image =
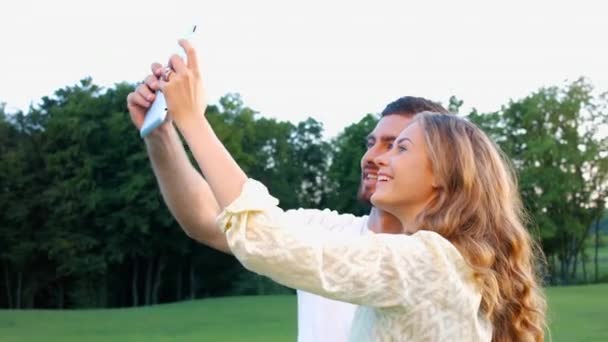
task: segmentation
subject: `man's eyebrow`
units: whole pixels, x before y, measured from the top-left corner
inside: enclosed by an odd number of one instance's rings
[[[405,141],[409,141],[412,145],[414,145],[411,139],[410,139],[406,137],[402,138],[397,141],[397,144],[399,144]]]
[[[391,142],[395,140],[396,138],[396,136],[388,135],[387,136],[383,136],[379,139],[385,142]]]
[[[396,138],[396,136],[390,135],[386,135],[379,137],[379,139],[380,141],[385,142],[393,142]],[[369,141],[371,140],[375,141],[378,140],[376,137],[376,136],[369,134],[365,139],[365,141]]]

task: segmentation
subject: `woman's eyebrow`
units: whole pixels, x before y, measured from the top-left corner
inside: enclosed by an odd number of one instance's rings
[[[397,144],[401,144],[400,143],[407,140],[408,141],[413,145],[414,145],[411,139],[410,139],[406,137],[402,138],[400,138],[397,142]]]

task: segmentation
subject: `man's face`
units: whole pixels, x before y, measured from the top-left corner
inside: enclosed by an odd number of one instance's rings
[[[361,160],[361,182],[358,194],[358,199],[366,203],[370,204],[370,199],[376,188],[377,174],[379,167],[374,161],[376,157],[390,150],[395,139],[413,119],[412,115],[391,114],[382,117],[372,132],[368,135],[366,140],[367,150]]]

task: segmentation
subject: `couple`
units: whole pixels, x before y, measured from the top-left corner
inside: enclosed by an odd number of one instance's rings
[[[190,163],[173,125],[165,124],[150,135],[145,141],[162,194],[172,213],[189,236],[219,250],[234,254],[245,267],[299,291],[299,340],[339,340],[332,331],[314,331],[317,317],[325,317],[321,324],[330,328],[335,320],[326,310],[341,310],[346,321],[352,317],[350,306],[324,300],[307,293],[357,305],[349,333],[350,341],[539,341],[544,339],[544,298],[535,273],[533,241],[522,223],[522,208],[515,179],[500,151],[482,131],[467,121],[447,114],[441,107],[421,99],[403,98],[387,106],[380,121],[368,138],[368,150],[363,157],[361,196],[370,200],[374,207],[368,217],[343,216],[331,211],[299,210],[283,211],[261,183],[247,177],[217,138],[205,117],[206,101],[195,50],[186,40],[179,43],[187,53],[188,63],[178,56],[171,56],[167,73],[156,63],[152,73],[128,98],[128,107],[135,125],[138,129],[157,89],[163,90],[171,117],[188,144],[205,177],[201,177]]]

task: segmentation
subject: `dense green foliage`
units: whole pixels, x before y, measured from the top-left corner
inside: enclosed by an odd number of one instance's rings
[[[213,296],[283,293],[292,291],[243,269],[233,258],[193,242],[182,231],[164,205],[142,143],[128,116],[125,98],[134,85],[118,84],[109,89],[101,89],[88,78],[76,85],[60,89],[26,112],[8,113],[0,105],[0,308],[61,308],[134,306]],[[606,256],[594,257],[595,246],[601,246],[600,231],[605,222],[597,224],[598,238],[595,243],[596,222],[601,217],[607,190],[607,140],[596,131],[606,126],[607,114],[605,97],[593,96],[589,84],[579,81],[562,88],[542,89],[522,100],[510,103],[495,113],[472,113],[468,116],[490,132],[513,160],[521,176],[521,189],[550,261],[551,283],[579,281],[577,265],[584,267],[584,280],[602,280],[588,265],[599,264]],[[295,124],[266,118],[245,105],[238,95],[228,94],[206,112],[218,135],[248,175],[265,183],[284,209],[300,207],[327,208],[364,215],[368,209],[355,200],[360,177],[360,158],[365,150],[364,137],[375,127],[377,116],[367,115],[329,142],[322,139],[323,129],[321,122],[311,119]],[[452,97],[449,107],[455,110],[463,103]]]

